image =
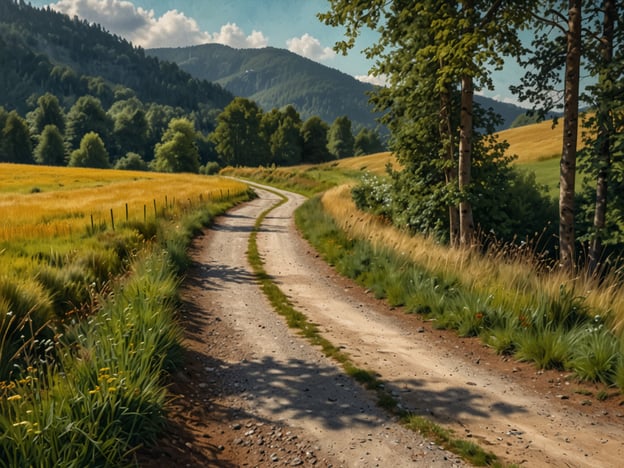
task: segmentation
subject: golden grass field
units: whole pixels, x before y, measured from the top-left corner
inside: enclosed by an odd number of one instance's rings
[[[154,203],[160,211],[167,205],[197,203],[203,200],[217,199],[245,191],[247,187],[242,183],[219,177],[211,177],[189,174],[172,174],[76,168],[64,168],[8,164],[0,164],[0,242],[21,239],[43,238],[81,234],[91,225],[91,216],[96,224],[111,222],[111,208],[113,212],[113,219],[118,223],[126,220],[126,203],[129,221],[143,221],[145,217],[154,217]]]
[[[526,164],[531,166],[531,169],[539,169],[538,163],[560,158],[562,147],[563,124],[561,120],[553,129],[553,121],[549,120],[540,123],[504,130],[497,134],[499,138],[506,140],[509,144],[508,154],[519,157],[515,162],[522,165]],[[363,170],[378,174],[384,174],[386,165],[390,162],[395,168],[399,165],[389,151],[370,155],[342,159],[336,163],[330,163],[334,166],[342,169]],[[578,142],[579,148],[583,147],[581,132],[579,132]]]

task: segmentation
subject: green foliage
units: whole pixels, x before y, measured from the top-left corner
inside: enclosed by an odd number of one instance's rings
[[[32,151],[32,147],[30,139],[30,132],[26,121],[18,115],[17,111],[10,111],[6,117],[3,129],[1,131],[2,135],[0,139],[0,162],[8,162],[26,164],[30,164],[33,162]]]
[[[435,274],[410,262],[393,250],[373,248],[366,239],[349,239],[337,227],[333,219],[326,214],[318,197],[313,197],[296,212],[296,221],[303,234],[330,264],[335,265],[337,270],[359,282],[378,297],[384,297],[392,304],[405,306],[406,311],[424,314],[436,327],[452,329],[462,336],[479,336],[483,342],[500,354],[511,355],[520,360],[532,362],[539,368],[572,369],[580,379],[620,386],[624,385],[624,360],[620,339],[606,328],[600,316],[592,317],[583,298],[562,286],[557,297],[551,297],[546,293],[538,293],[526,303],[517,299],[509,301],[494,289],[489,295],[469,285],[462,284],[448,272]]]
[[[342,116],[337,118],[336,118],[330,127],[327,136],[328,142],[327,146],[329,151],[335,158],[339,159],[354,156],[354,139],[351,128],[351,122],[347,116]]]
[[[23,113],[27,112],[26,103],[30,96],[41,94],[42,89],[56,95],[67,108],[80,96],[89,94],[99,98],[107,107],[116,99],[127,99],[132,93],[143,102],[157,102],[165,105],[180,106],[188,113],[194,111],[208,116],[210,110],[223,108],[232,99],[232,95],[220,86],[194,78],[174,64],[161,62],[119,36],[111,34],[99,25],[83,20],[77,20],[48,8],[43,9],[35,8],[26,3],[3,1],[0,5],[0,61],[3,65],[3,75],[0,79],[0,89],[6,90],[0,99],[0,104]],[[132,91],[118,92],[119,89]]]
[[[224,165],[257,166],[268,159],[269,152],[268,143],[262,134],[261,129],[262,112],[255,102],[240,97],[234,99],[217,118],[217,127],[211,135],[211,139],[216,145],[215,149]]]
[[[163,136],[161,143],[157,144],[155,152],[155,158],[152,164],[153,168],[157,171],[164,172],[184,172],[197,173],[199,170],[199,154],[196,142],[197,136],[193,123],[187,119],[181,118],[171,120],[167,130]]]
[[[114,168],[116,169],[125,170],[148,171],[148,165],[138,153],[128,152],[125,156],[121,158],[116,162]]]
[[[540,122],[540,116],[535,113],[531,113],[527,112],[520,115],[514,119],[509,128],[515,128],[532,124]]]
[[[31,122],[31,129],[34,134],[42,134],[46,126],[51,125],[56,126],[60,133],[63,134],[65,130],[65,115],[63,110],[60,105],[58,98],[53,94],[47,93],[37,98],[37,106],[34,111],[33,111],[27,115],[27,119]]]
[[[304,122],[301,129],[302,141],[302,161],[305,163],[313,163],[313,164],[325,162],[334,159],[327,149],[327,135],[328,129],[327,124],[315,115]]]
[[[354,155],[357,156],[373,154],[380,152],[385,151],[385,147],[381,141],[378,132],[364,128],[359,131],[354,140]]]
[[[85,134],[80,143],[80,148],[71,153],[68,165],[74,167],[110,168],[110,161],[108,153],[100,136],[94,132],[90,132]]]
[[[92,96],[81,96],[71,108],[67,115],[67,126],[65,135],[68,145],[73,149],[77,148],[79,144],[85,135],[90,132],[96,132],[104,142],[110,143],[112,138],[113,122],[104,110],[100,100]]]
[[[34,151],[34,160],[39,164],[57,166],[63,166],[66,162],[66,152],[62,134],[56,126],[52,124],[53,125],[46,125],[40,135],[39,142]]]
[[[209,175],[213,175],[218,174],[221,168],[219,164],[215,161],[211,161],[200,167],[200,171],[199,169],[200,174]]]
[[[580,331],[575,343],[573,350],[573,354],[567,364],[576,374],[580,379],[593,382],[601,382],[607,385],[614,383],[618,362],[621,357],[619,351],[619,344],[616,338],[601,326],[600,316],[594,322],[584,330]]]
[[[139,153],[143,152],[147,143],[148,131],[148,124],[143,105],[138,99],[134,98],[128,100],[115,102],[108,112],[114,123],[113,130],[117,151],[132,152]]]
[[[236,96],[241,96],[255,101],[263,109],[282,109],[289,105],[294,105],[304,120],[316,115],[326,122],[332,122],[341,115],[347,115],[356,128],[373,128],[377,126],[376,116],[366,94],[374,90],[374,86],[361,82],[342,72],[283,49],[270,48],[254,49],[236,49],[218,44],[204,44],[199,46],[175,48],[152,49],[149,53],[163,60],[175,62],[184,70],[196,77],[218,83]]]

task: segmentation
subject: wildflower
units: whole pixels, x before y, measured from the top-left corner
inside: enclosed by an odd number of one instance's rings
[[[109,387],[108,391],[110,392],[108,393],[116,393],[117,389],[116,387]]]
[[[92,395],[93,395],[99,392],[100,391],[100,387],[98,386],[97,385],[94,389],[89,391],[88,393]]]
[[[7,401],[16,401],[21,399],[23,397],[20,395],[18,393],[7,398]]]
[[[484,314],[480,312],[475,315],[475,316],[477,320],[481,320],[483,318]]]

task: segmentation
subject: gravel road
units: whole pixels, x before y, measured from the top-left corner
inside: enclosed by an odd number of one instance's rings
[[[343,375],[339,367],[285,325],[261,293],[246,259],[247,240],[258,215],[279,200],[275,194],[257,187],[258,198],[225,214],[196,241],[193,251],[194,264],[183,286],[184,317],[187,327],[187,363],[172,386],[172,428],[158,449],[139,454],[141,466],[156,466],[172,459],[185,466],[343,466],[347,467],[464,466],[458,458],[403,427],[375,406],[373,395]],[[561,373],[535,371],[532,367],[499,358],[474,340],[464,340],[434,329],[419,318],[391,309],[325,265],[296,231],[291,217],[304,198],[284,191],[288,202],[269,213],[256,240],[267,271],[303,314],[320,327],[323,336],[349,354],[357,366],[375,371],[402,406],[453,429],[458,436],[477,442],[506,461],[527,466],[619,466],[624,454],[623,415],[616,401],[588,406],[584,393],[573,390],[580,387]]]

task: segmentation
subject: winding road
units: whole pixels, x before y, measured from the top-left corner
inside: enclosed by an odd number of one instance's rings
[[[201,388],[203,382],[221,389],[215,397],[221,409],[229,406],[233,411],[221,411],[222,436],[206,447],[216,465],[227,466],[268,466],[280,462],[294,466],[310,464],[347,467],[464,466],[459,459],[398,424],[396,420],[375,406],[374,396],[343,374],[339,366],[286,326],[262,294],[246,259],[248,239],[258,215],[279,201],[276,191],[289,199],[267,215],[256,238],[266,271],[300,311],[319,327],[323,336],[345,351],[358,366],[375,372],[404,408],[452,429],[458,437],[476,442],[505,461],[530,466],[619,466],[624,456],[624,434],[621,414],[571,403],[574,385],[554,375],[545,387],[537,384],[541,377],[531,366],[501,360],[474,340],[463,340],[432,328],[429,323],[386,306],[324,264],[296,230],[292,213],[305,199],[292,193],[256,186],[258,197],[221,217],[196,241],[193,253],[194,265],[183,287],[183,298],[192,314],[188,340],[196,355],[196,370],[186,370],[194,388]],[[265,440],[247,443],[243,436],[230,441],[241,430],[236,420],[252,421],[246,427],[263,427],[280,424],[292,431],[301,449],[308,446],[308,457],[274,446],[263,445]],[[204,431],[215,431],[216,417]],[[206,415],[214,410],[205,402]],[[202,401],[200,393],[192,401]]]

